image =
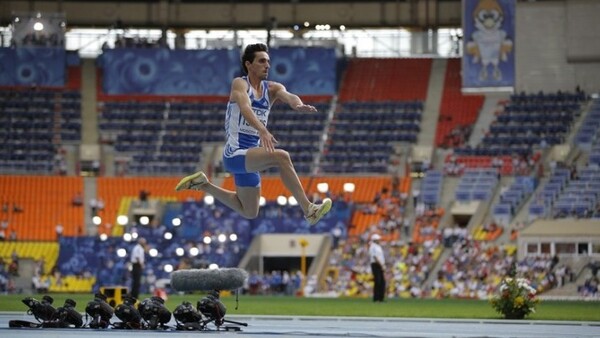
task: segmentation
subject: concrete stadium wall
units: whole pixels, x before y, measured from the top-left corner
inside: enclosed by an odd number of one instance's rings
[[[596,17],[600,6],[598,2],[579,0],[567,1],[531,2],[521,2],[517,3],[516,20],[516,91],[536,92],[540,90],[550,92],[559,90],[566,91],[573,91],[577,85],[588,92],[600,92],[600,22]]]
[[[260,236],[260,256],[279,256],[300,257],[302,253],[300,242],[304,238],[308,243],[305,249],[305,254],[308,256],[316,256],[319,252],[322,242],[325,238],[325,236],[321,234],[264,234]]]

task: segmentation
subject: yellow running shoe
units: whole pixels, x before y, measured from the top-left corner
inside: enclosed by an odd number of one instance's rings
[[[329,212],[332,206],[332,200],[329,198],[325,198],[321,204],[317,204],[311,203],[309,206],[307,215],[305,217],[311,226],[312,225],[316,224],[323,216]]]
[[[176,185],[175,190],[177,191],[186,190],[192,190],[201,191],[200,187],[205,184],[209,182],[206,176],[203,171],[199,171],[191,175],[182,178],[180,182]]]

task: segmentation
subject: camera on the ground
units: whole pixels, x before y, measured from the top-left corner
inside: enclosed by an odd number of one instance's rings
[[[155,329],[159,326],[165,326],[171,319],[171,312],[165,307],[163,298],[158,297],[154,296],[149,298],[145,299],[139,304],[138,309],[142,318],[147,322],[150,329]]]
[[[29,308],[27,313],[35,316],[38,320],[43,321],[50,321],[54,319],[56,314],[56,309],[52,306],[53,298],[47,295],[44,295],[41,301],[31,297],[26,297],[21,301]]]
[[[96,293],[93,300],[87,303],[85,310],[88,315],[92,317],[92,322],[90,323],[90,327],[95,328],[107,328],[109,325],[114,312],[113,308],[106,302],[107,298],[104,294]]]
[[[191,303],[187,301],[183,301],[182,304],[178,305],[174,311],[173,310],[173,315],[178,322],[185,323],[198,322],[202,320],[202,316],[197,310]]]
[[[120,325],[124,328],[140,328],[142,318],[140,313],[135,306],[136,298],[132,297],[125,297],[122,304],[117,305],[115,309],[115,315],[121,320],[124,325]]]
[[[76,310],[76,303],[73,299],[67,298],[63,306],[56,309],[55,320],[66,325],[72,325],[77,328],[82,327],[83,325],[83,318],[80,312]]]
[[[198,311],[209,319],[214,321],[216,326],[221,326],[224,322],[224,317],[226,313],[226,308],[224,304],[220,301],[219,291],[210,291],[207,296],[200,300],[197,304]]]

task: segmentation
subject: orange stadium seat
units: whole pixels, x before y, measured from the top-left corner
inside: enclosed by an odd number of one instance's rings
[[[431,70],[432,59],[424,58],[381,59],[375,58],[357,58],[350,61],[343,80],[340,91],[340,101],[344,102],[359,101],[410,101],[414,100],[425,101]]]
[[[445,80],[440,111],[440,116],[436,132],[436,138],[435,145],[440,146],[445,145],[447,141],[447,137],[454,128],[460,126],[469,126],[475,123],[485,98],[483,95],[462,95],[461,60],[457,58],[448,59],[445,76]]]
[[[72,206],[72,197],[76,194],[83,191],[83,178],[79,177],[45,176],[0,176],[0,195],[2,202],[9,205],[8,212],[1,216],[9,222],[9,232],[15,229],[18,240],[56,240],[55,228],[58,223],[62,224],[64,229],[63,236],[74,236],[80,233],[84,225],[83,208]],[[13,203],[22,208],[22,212],[16,212],[13,208]]]

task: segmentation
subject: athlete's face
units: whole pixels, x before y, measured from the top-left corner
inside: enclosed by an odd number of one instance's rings
[[[247,66],[248,70],[248,74],[251,74],[261,79],[267,79],[268,73],[270,66],[270,60],[269,56],[267,52],[255,52],[255,57],[252,63],[248,63]]]

